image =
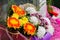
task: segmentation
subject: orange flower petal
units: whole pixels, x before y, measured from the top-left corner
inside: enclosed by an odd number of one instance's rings
[[[12,8],[13,12],[17,13],[19,16],[24,16],[26,12],[24,10],[18,6],[14,5],[12,5]]]
[[[33,35],[34,34],[36,29],[34,25],[30,23],[26,23],[24,26],[24,30],[29,34]]]
[[[20,28],[20,25],[19,20],[13,17],[9,17],[7,20],[7,23],[8,27],[16,28]]]

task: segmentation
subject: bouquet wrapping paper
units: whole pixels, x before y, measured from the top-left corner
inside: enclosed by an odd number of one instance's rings
[[[60,40],[60,22],[59,24],[60,20],[59,16],[60,10],[60,9],[54,6],[52,6],[54,11],[58,13],[58,16],[55,18],[51,17],[48,12],[46,16],[50,19],[50,20],[53,26],[55,31],[54,32],[53,36],[49,39],[52,40]],[[58,11],[57,12],[57,10],[58,10]]]

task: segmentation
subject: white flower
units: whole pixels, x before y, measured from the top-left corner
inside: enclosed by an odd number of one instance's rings
[[[47,32],[49,32],[52,36],[54,32],[54,29],[52,25],[48,25],[48,27]]]
[[[35,25],[39,24],[38,23],[38,18],[34,16],[31,16],[30,18],[30,22],[31,22]]]
[[[51,24],[50,20],[48,18],[44,17],[44,19],[48,22],[47,29],[48,27],[47,32],[49,32],[52,36],[54,32],[54,29],[52,25]]]
[[[52,25],[51,24],[50,20],[46,17],[44,17],[42,18],[48,22],[48,25]]]
[[[26,11],[29,13],[36,13],[36,9],[33,7],[29,7],[25,9],[27,10]]]
[[[42,38],[46,32],[45,28],[41,26],[39,26],[38,29],[37,36],[40,38]]]

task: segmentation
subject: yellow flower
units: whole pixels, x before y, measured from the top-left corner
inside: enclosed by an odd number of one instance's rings
[[[22,20],[23,20],[23,24],[27,23],[28,22],[28,18],[27,17],[23,17]]]
[[[22,25],[28,22],[28,18],[26,17],[21,18],[23,19],[19,19],[21,23],[21,25]]]
[[[23,20],[21,19],[19,19],[21,27],[23,24]]]
[[[15,13],[13,13],[12,17],[14,17],[18,19],[19,17],[19,15]]]

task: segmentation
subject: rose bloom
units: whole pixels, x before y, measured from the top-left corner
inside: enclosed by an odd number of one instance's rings
[[[35,26],[34,25],[30,23],[26,23],[24,26],[25,33],[26,31],[28,35],[29,34],[34,35],[34,34],[36,30]]]
[[[20,28],[20,25],[19,20],[13,17],[9,17],[7,20],[7,24],[9,28],[16,28],[14,29],[19,28]]]
[[[26,12],[21,8],[19,6],[13,5],[12,4],[12,9],[14,13],[16,13],[20,16],[24,16]]]

